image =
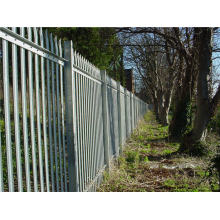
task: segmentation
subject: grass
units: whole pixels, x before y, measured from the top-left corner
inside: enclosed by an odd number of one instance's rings
[[[168,126],[164,127],[157,123],[152,112],[148,112],[138,126],[127,142],[123,152],[116,163],[112,167],[109,173],[105,173],[103,182],[97,191],[103,192],[107,192],[111,191],[116,192],[178,192],[202,192],[218,190],[218,179],[216,175],[210,185],[208,170],[210,158],[202,158],[179,154],[178,151],[181,143],[168,141]],[[208,145],[216,145],[219,141],[219,137],[215,137],[211,134],[207,139]]]

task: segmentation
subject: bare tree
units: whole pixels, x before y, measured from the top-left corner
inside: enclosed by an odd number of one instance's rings
[[[198,70],[197,83],[196,106],[196,111],[195,118],[192,131],[185,137],[181,148],[193,151],[194,144],[201,141],[205,139],[205,132],[208,124],[215,113],[220,99],[220,83],[216,92],[213,96],[212,94],[212,90],[210,85],[210,81],[212,73],[212,64],[213,42],[212,44],[213,38],[213,28],[196,28],[195,31],[198,36]]]
[[[127,55],[127,60],[133,63],[137,72],[138,72],[141,77],[147,91],[154,106],[154,111],[158,120],[164,125],[168,125],[168,115],[174,89],[175,81],[177,74],[176,70],[177,62],[177,54],[175,50],[171,48],[159,37],[155,35],[149,34],[143,34],[140,36],[134,37],[129,41],[129,45],[133,44],[136,46],[129,47]]]
[[[118,32],[123,32],[132,37],[136,35],[147,34],[156,36],[162,40],[159,42],[152,42],[152,47],[158,46],[169,49],[171,51],[175,51],[178,60],[177,64],[177,68],[174,69],[170,68],[170,72],[174,71],[178,73],[177,78],[178,84],[176,85],[177,89],[174,106],[172,120],[169,127],[169,131],[170,137],[179,138],[186,133],[191,121],[191,102],[194,90],[195,84],[194,85],[196,74],[197,74],[195,61],[194,57],[195,57],[196,40],[194,37],[194,28],[118,28]],[[167,62],[169,59],[167,56]],[[161,98],[161,95],[157,96]],[[148,47],[151,45],[147,45]],[[132,46],[132,44],[129,45]]]

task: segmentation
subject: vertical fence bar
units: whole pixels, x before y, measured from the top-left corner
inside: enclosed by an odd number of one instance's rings
[[[81,152],[82,170],[81,172],[82,176],[82,191],[84,190],[85,186],[85,157],[84,136],[84,94],[83,90],[84,88],[84,76],[80,74],[79,77],[80,80],[79,81],[80,91],[79,89],[80,109],[80,131],[81,142],[80,140],[81,146]]]
[[[88,183],[88,167],[89,169],[88,164],[88,79],[86,76],[85,78],[84,91],[85,95],[84,93],[85,101],[85,118],[84,116],[85,120],[85,149],[86,155],[85,153],[86,161],[86,187]]]
[[[54,62],[52,62],[51,75],[52,73],[52,99],[53,113],[52,111],[53,117],[53,129],[54,147],[55,163],[56,181],[56,190],[58,193],[59,189],[59,183],[58,166],[57,149],[57,140],[56,123],[56,105],[55,101],[56,97],[55,90],[55,71]],[[54,35],[50,34],[50,38],[51,52],[54,52],[54,49],[53,36]]]
[[[92,168],[91,164],[92,166],[91,160],[92,162],[92,138],[93,140],[92,131],[92,125],[93,127],[92,123],[93,123],[92,121],[94,112],[92,110],[93,100],[92,93],[93,81],[91,80],[89,80],[89,90],[88,94],[89,100],[89,117],[90,115],[89,120],[90,118],[89,123],[89,174],[90,174],[89,178],[91,178],[88,180],[92,181]]]
[[[130,123],[131,121],[130,126],[131,124],[130,128],[131,126],[131,134],[133,130],[133,94],[131,91],[130,96]]]
[[[66,123],[67,147],[68,157],[68,161],[69,183],[69,191],[71,192],[75,191],[78,192],[79,190],[78,174],[77,153],[77,148],[76,127],[76,117],[75,107],[76,109],[75,102],[75,97],[76,93],[74,85],[74,77],[72,69],[73,67],[73,50],[72,41],[67,41],[65,42],[64,43],[64,57],[67,61],[68,60],[65,64],[65,69],[64,67],[65,75],[65,97]]]
[[[12,57],[13,75],[13,92],[14,110],[14,116],[15,134],[16,153],[17,166],[17,170],[18,186],[18,191],[21,192],[23,191],[22,171],[21,157],[20,136],[19,115],[18,90],[18,75],[17,56],[17,46],[14,44],[12,44]],[[11,29],[16,33],[16,29],[15,27]]]
[[[85,90],[85,76],[80,77],[82,78],[81,91],[82,97],[81,95],[82,101],[82,107],[81,112],[82,110],[82,125],[81,129],[82,137],[82,147],[83,153],[84,169],[83,173],[84,179],[84,185],[83,190],[85,189],[87,180],[87,169],[86,171],[87,167],[86,154],[86,133],[85,124],[86,120],[85,109],[86,109],[85,104],[85,98],[86,100],[85,95],[86,97]]]
[[[138,101],[136,96],[136,125],[137,127],[138,119]]]
[[[82,153],[81,142],[81,131],[80,133],[81,125],[81,113],[80,94],[80,75],[76,72],[72,74],[75,74],[75,85],[77,93],[76,96],[77,96],[76,101],[76,105],[77,123],[77,137],[78,149],[77,154],[78,152],[78,157],[79,181],[79,191],[82,191],[83,187],[82,183],[83,183],[82,171],[83,169]]]
[[[47,90],[48,112],[48,119],[49,135],[49,139],[50,157],[50,166],[51,178],[52,192],[56,191],[55,190],[54,170],[53,165],[54,161],[53,154],[53,149],[52,136],[52,132],[51,115],[51,97],[50,80],[50,62],[47,58]],[[48,33],[46,30],[46,47],[49,51],[49,40]]]
[[[39,57],[36,53],[35,56],[35,81],[36,101],[37,119],[37,123],[38,141],[38,148],[39,162],[40,178],[41,190],[43,193],[44,189],[44,182],[43,167],[42,150],[41,134],[40,109],[40,99],[39,94],[40,96],[39,81]],[[38,29],[34,28],[34,33],[35,43],[38,44],[38,35],[37,30]]]
[[[2,40],[3,50],[3,75],[4,95],[4,99],[5,119],[5,124],[6,144],[7,158],[8,178],[8,184],[9,190],[10,192],[14,191],[14,186],[13,167],[12,149],[11,140],[11,131],[10,112],[10,104],[9,85],[9,68],[8,49],[8,43],[6,40]]]
[[[85,186],[85,156],[84,139],[84,129],[83,125],[84,121],[84,104],[83,93],[84,83],[83,85],[84,76],[82,75],[79,76],[80,80],[79,82],[80,88],[79,92],[80,96],[80,127],[81,133],[80,131],[81,143],[81,152],[82,168],[82,172],[81,170],[82,178],[82,191],[84,190]]]
[[[88,181],[90,184],[91,178],[91,169],[90,165],[91,151],[91,138],[90,134],[91,128],[91,97],[90,99],[91,95],[91,81],[92,80],[88,79],[87,86],[88,86],[87,95],[87,101],[88,99],[87,103],[88,107],[87,108],[88,116],[87,133],[88,139],[87,137],[88,141]]]
[[[95,110],[97,106],[96,104],[97,98],[97,88],[98,86],[96,82],[92,82],[93,86],[92,93],[93,100],[92,104],[93,102],[92,109],[93,114],[92,127],[92,156],[92,158],[93,156],[91,165],[92,169],[92,178],[96,177],[95,176],[95,150],[96,144],[95,146],[96,134],[96,123],[97,121],[96,112]]]
[[[84,75],[83,77],[83,84],[82,88],[83,96],[83,135],[84,133],[83,140],[84,160],[85,164],[84,175],[84,182],[85,184],[84,191],[87,185],[88,177],[88,166],[87,148],[88,147],[87,142],[87,93],[86,95],[87,87],[87,79]]]
[[[23,140],[24,148],[25,162],[25,166],[26,182],[27,192],[29,192],[31,191],[30,178],[30,170],[29,153],[28,136],[27,117],[27,110],[26,95],[27,97],[26,90],[26,77],[25,58],[25,50],[22,48],[20,48],[21,66],[21,80],[22,98],[22,110],[23,128]],[[20,32],[23,37],[25,36],[24,29],[25,28],[20,28]]]
[[[96,130],[95,145],[95,178],[98,173],[99,169],[99,157],[101,152],[100,147],[99,142],[101,139],[100,135],[101,131],[101,127],[100,129],[101,123],[104,123],[103,118],[103,111],[101,115],[100,112],[101,108],[103,110],[102,102],[102,98],[100,98],[102,95],[102,86],[100,89],[100,86],[97,86],[96,105],[96,110],[95,108],[96,115],[95,126]],[[103,147],[104,145],[104,150],[105,148],[105,143],[103,142],[103,146],[100,146]],[[110,161],[109,155],[106,159]],[[105,150],[103,152],[104,155],[103,155],[105,158]],[[103,133],[103,140],[104,138],[104,131]],[[109,143],[109,138],[108,140],[108,145]],[[103,126],[102,129],[105,129]],[[102,120],[102,122],[99,121]],[[106,99],[107,101],[107,96]],[[107,108],[107,103],[106,106]],[[108,151],[107,154],[109,151],[108,149]],[[108,136],[108,133],[107,134]],[[109,147],[108,148],[109,150]]]
[[[101,70],[102,84],[102,100],[103,122],[103,126],[104,144],[104,157],[107,170],[108,168],[109,170],[110,164],[109,147],[109,127],[108,114],[107,91],[106,76],[106,72],[105,70]]]
[[[138,105],[137,96],[135,101],[136,103],[136,125],[137,127],[138,119]]]
[[[34,104],[33,99],[34,101],[33,90],[33,72],[32,55],[33,55],[31,51],[28,51],[28,63],[29,81],[29,91],[30,109],[30,114],[31,132],[31,136],[32,154],[33,169],[34,183],[34,191],[37,192],[38,190],[37,170],[36,156],[35,141],[35,134],[34,117]],[[28,38],[31,42],[32,39],[32,36],[31,29],[29,26],[28,31]]]
[[[43,119],[43,130],[44,136],[43,134],[44,140],[44,147],[45,161],[45,165],[46,183],[46,187],[48,192],[50,191],[49,184],[49,172],[48,155],[47,138],[47,131],[46,126],[47,128],[46,115],[46,110],[45,93],[45,66],[44,59],[45,58],[41,57],[41,83],[42,97],[42,101]],[[44,46],[44,40],[43,35],[42,28],[40,28],[40,43],[43,48]]]
[[[56,64],[56,81],[57,97],[57,116],[58,132],[58,143],[59,155],[59,159],[60,165],[59,163],[60,173],[60,178],[61,188],[61,192],[63,192],[64,191],[63,186],[63,174],[62,163],[62,159],[61,142],[61,136],[60,119],[60,101],[59,80],[60,80],[59,75],[59,64]],[[58,47],[57,38],[55,38],[55,51],[58,56]]]
[[[2,156],[2,152],[1,137],[1,129],[0,132],[0,192],[3,192],[4,191],[4,187],[3,174],[3,165]]]
[[[82,150],[82,136],[80,130],[81,132],[81,103],[80,105],[81,99],[80,100],[81,94],[81,89],[80,91],[81,86],[80,84],[81,80],[81,77],[79,73],[75,72],[75,83],[76,91],[78,91],[76,95],[77,98],[76,98],[77,122],[77,133],[78,153],[78,157],[79,181],[79,191],[83,191],[83,167]]]
[[[88,100],[89,93],[88,92],[88,82],[89,80],[86,76],[85,79],[85,89],[84,87],[85,93],[85,140],[86,156],[86,184],[88,184],[89,180],[89,150],[88,133],[88,128],[89,126],[88,122],[89,118],[88,113],[89,115],[88,111],[89,107]]]
[[[126,139],[129,135],[129,131],[128,128],[129,130],[128,116],[128,112],[127,97],[127,90],[128,89],[124,88],[124,95],[125,109],[125,119],[126,133]]]
[[[65,190],[67,193],[67,183],[66,166],[66,158],[65,153],[66,155],[65,144],[65,135],[64,118],[64,103],[63,86],[63,68],[60,64],[60,87],[61,93],[60,91],[61,97],[61,110],[62,126],[62,137],[63,153],[63,162],[64,178],[64,184]],[[62,51],[61,40],[59,40],[59,45],[60,57],[62,57]]]
[[[131,133],[131,109],[130,100],[130,96],[131,92],[129,91],[128,90],[127,101],[128,109],[127,107],[128,111],[128,116],[129,130],[129,137]]]
[[[121,110],[122,112],[121,103],[121,95],[120,86],[120,82],[117,82],[117,98],[118,114],[118,128],[119,144],[119,154],[123,153],[122,152],[122,125]]]

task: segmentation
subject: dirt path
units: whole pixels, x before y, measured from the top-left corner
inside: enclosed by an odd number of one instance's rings
[[[179,143],[171,142],[167,141],[167,135],[168,127],[163,127],[157,123],[155,121],[152,113],[148,113],[131,136],[126,145],[122,154],[117,163],[113,165],[110,174],[105,174],[104,181],[98,191],[116,191],[120,192],[125,191],[130,192],[151,191],[195,191],[212,191],[207,178],[208,174],[207,170],[208,164],[208,158],[201,158],[179,155],[177,152],[179,147]],[[217,183],[212,186],[212,188],[218,187]]]

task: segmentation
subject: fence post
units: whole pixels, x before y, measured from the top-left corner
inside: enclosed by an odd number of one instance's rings
[[[133,108],[133,94],[131,91],[130,96],[130,108],[131,122],[131,134],[133,131],[133,127],[134,129],[133,122],[133,113],[134,115]]]
[[[73,63],[73,58],[72,41],[65,41],[64,44],[64,58],[69,61],[65,61],[64,70],[64,76],[65,98],[65,110],[66,118],[65,122],[66,128],[67,150],[68,158],[68,165],[69,187],[69,191],[72,192],[79,192],[78,169],[77,147],[76,129],[76,125],[75,98],[75,94],[76,94],[74,82],[74,75],[72,71]]]
[[[123,153],[122,152],[122,129],[121,114],[121,95],[120,86],[120,82],[117,82],[117,97],[118,113],[118,127],[119,143],[119,154]]]
[[[109,126],[108,111],[107,94],[106,74],[106,72],[105,70],[101,70],[102,88],[102,104],[103,122],[103,126],[104,144],[104,158],[107,170],[109,169],[110,164],[109,147]]]
[[[129,135],[129,130],[128,127],[129,129],[128,125],[129,127],[128,120],[128,114],[127,107],[128,109],[127,102],[127,90],[128,89],[124,88],[124,93],[125,97],[124,95],[125,107],[125,119],[126,133],[126,140]]]

